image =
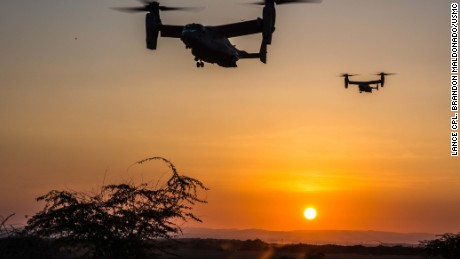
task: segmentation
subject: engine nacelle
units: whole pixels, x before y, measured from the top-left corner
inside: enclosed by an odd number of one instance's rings
[[[161,21],[159,18],[159,14],[156,14],[151,12],[146,14],[145,24],[146,26],[146,47],[149,49],[154,50],[157,48],[157,44],[159,32],[161,27]]]
[[[265,44],[271,44],[272,40],[272,32],[273,34],[275,28],[276,14],[275,6],[273,1],[266,1],[265,5],[263,9],[263,29],[262,33]]]

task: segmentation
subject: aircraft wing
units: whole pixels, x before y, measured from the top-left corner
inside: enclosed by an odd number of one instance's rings
[[[348,84],[352,84],[357,85],[361,84],[363,82],[355,81],[348,81]]]
[[[260,33],[262,32],[263,23],[262,19],[258,18],[258,19],[247,21],[240,22],[231,24],[227,24],[218,26],[211,26],[214,28],[218,30],[221,35],[226,37],[228,38],[241,36]]]
[[[263,22],[260,18],[258,19],[230,24],[228,24],[217,26],[208,26],[215,29],[223,36],[228,38],[241,36],[260,33],[262,32],[262,26]],[[162,25],[160,30],[161,32],[161,37],[180,38],[183,30],[184,26],[178,25]]]
[[[364,83],[371,84],[381,84],[381,80],[375,80],[373,81],[368,81]]]
[[[376,80],[372,81],[349,81],[348,84],[360,85],[361,84],[369,84],[367,85],[374,84],[381,84],[381,80]]]
[[[183,27],[185,26],[175,25],[161,25],[161,30],[160,28],[161,33],[161,37],[180,38],[182,33]]]

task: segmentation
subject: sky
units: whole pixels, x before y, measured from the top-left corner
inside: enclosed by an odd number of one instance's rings
[[[190,222],[184,226],[192,227],[282,230],[319,229],[444,233],[460,231],[460,160],[450,156],[450,0],[325,0],[320,4],[287,5],[277,7],[277,22],[272,44],[268,50],[268,64],[263,64],[256,60],[240,60],[236,69],[207,64],[198,70],[190,52],[178,39],[160,38],[156,52],[145,49],[144,14],[130,14],[114,11],[112,7],[138,6],[139,2],[115,0],[1,0],[0,7],[0,216],[16,213],[14,221],[25,222],[24,215],[32,215],[44,206],[34,200],[52,189],[90,191],[103,184],[127,181],[153,181],[167,174],[167,167],[159,162],[130,167],[135,161],[154,156],[162,156],[172,161],[181,173],[201,180],[211,190],[202,194],[209,203],[195,207],[194,212],[204,223]],[[198,0],[192,1],[170,0],[167,5],[205,6],[201,12],[162,12],[162,23],[181,25],[194,22],[209,25],[218,25],[261,17],[261,8],[241,4],[249,1]],[[341,73],[357,73],[356,80],[373,80],[380,71],[398,73],[386,79],[385,87],[371,94],[359,92],[354,85],[345,90]],[[249,52],[259,51],[261,34],[231,39],[232,43]],[[312,206],[319,212],[315,220],[309,221],[303,217],[303,209]]]

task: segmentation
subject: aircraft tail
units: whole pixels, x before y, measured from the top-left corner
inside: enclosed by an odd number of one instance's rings
[[[240,58],[243,59],[253,59],[260,58],[260,54],[258,53],[245,53],[244,55],[240,55]]]
[[[266,63],[266,49],[265,52],[261,51],[260,53],[249,53],[245,51],[239,51],[239,55],[240,59],[259,59],[261,62]]]

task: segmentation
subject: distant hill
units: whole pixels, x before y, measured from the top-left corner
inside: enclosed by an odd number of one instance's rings
[[[235,239],[240,240],[255,239],[259,239],[265,242],[272,243],[296,243],[321,244],[356,245],[354,244],[369,245],[395,245],[400,244],[411,245],[418,244],[420,240],[431,240],[436,238],[435,234],[427,233],[403,233],[376,231],[360,231],[338,230],[309,230],[287,231],[271,231],[256,229],[246,229],[242,230],[236,229],[218,229],[196,228],[185,228],[183,234],[183,238],[202,238],[225,239]]]

